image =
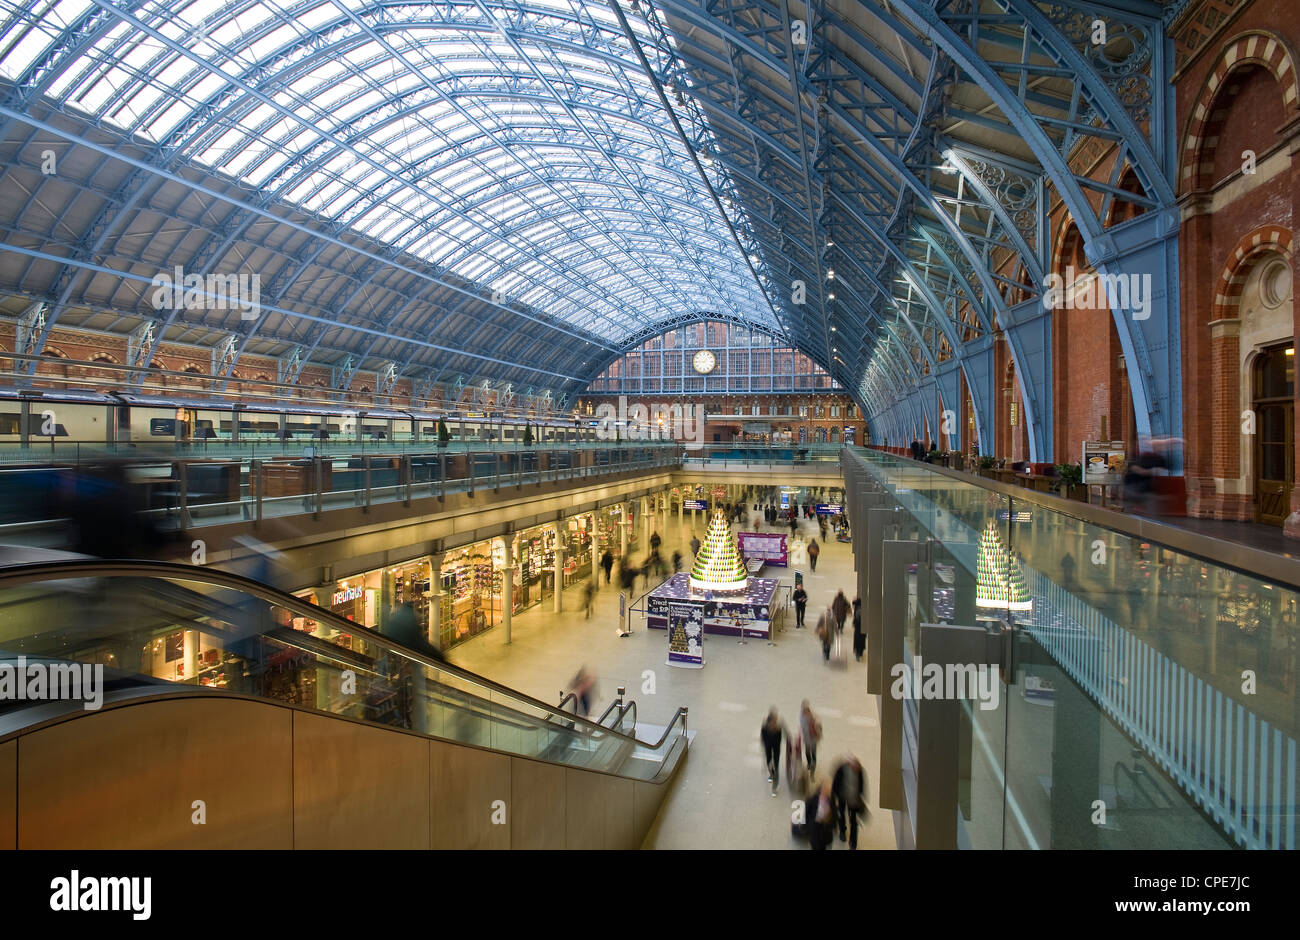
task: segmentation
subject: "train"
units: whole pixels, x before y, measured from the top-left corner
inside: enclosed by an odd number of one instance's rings
[[[437,411],[404,410],[342,403],[237,401],[118,392],[0,388],[0,443],[56,444],[172,444],[303,443],[326,441],[434,445],[438,439],[438,422],[444,420],[452,442],[508,444],[523,442],[529,429],[536,444],[597,441],[595,423],[561,415],[535,417],[492,411],[447,410]]]

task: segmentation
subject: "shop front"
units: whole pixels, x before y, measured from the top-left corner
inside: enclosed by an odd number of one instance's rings
[[[554,571],[557,534],[554,524],[525,530],[517,535],[513,601],[513,612],[517,613],[551,598],[554,593]]]
[[[505,547],[499,538],[450,550],[446,553],[440,574],[440,593],[441,613],[439,629],[439,647],[445,649],[488,630],[500,620],[504,587]]]
[[[592,545],[594,520],[592,514],[584,514],[567,520],[563,523],[564,545],[563,587],[567,588],[591,575],[593,566]]]

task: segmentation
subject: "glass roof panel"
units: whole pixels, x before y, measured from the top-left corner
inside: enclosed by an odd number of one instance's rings
[[[617,332],[644,328],[648,319],[697,315],[702,305],[772,325],[771,310],[612,12],[596,0],[493,0],[379,7],[366,0],[202,0],[181,4],[144,0],[86,50],[62,63],[51,87],[63,105],[157,142],[276,198],[410,252],[460,278],[509,278],[540,312],[617,337]],[[0,0],[0,77],[17,77],[58,41],[61,29],[91,5],[90,0],[50,0],[21,13]],[[650,43],[649,29],[637,14],[628,17],[643,46]]]

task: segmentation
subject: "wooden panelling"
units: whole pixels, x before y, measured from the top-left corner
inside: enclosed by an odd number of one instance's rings
[[[0,848],[59,849],[163,848],[250,848],[627,849],[641,846],[664,797],[666,787],[472,748],[266,703],[217,696],[142,702],[78,716],[0,744]],[[192,822],[195,800],[205,800],[206,824]],[[504,801],[505,823],[494,823],[494,801]]]
[[[511,758],[506,755],[433,741],[430,745],[432,770],[432,847],[436,849],[511,849],[511,826],[513,815],[511,789]],[[493,803],[498,800],[505,801],[505,824],[493,824]]]
[[[633,780],[633,813],[634,829],[631,847],[640,848],[657,815],[666,790],[666,785],[656,785]]]
[[[294,796],[294,847],[301,849],[427,849],[430,845],[430,789],[429,742],[422,738],[314,714],[297,712],[293,714]]]
[[[635,836],[634,799],[635,781],[606,775],[603,779],[604,839],[603,848],[610,850],[624,850],[638,848],[641,842]]]
[[[511,782],[512,794],[511,809],[512,849],[565,849],[566,842],[566,767],[511,757]]]
[[[249,701],[197,698],[168,700],[104,710],[32,732],[19,741],[19,798],[18,845],[22,848],[62,849],[157,848],[292,848],[291,711]],[[205,803],[206,823],[195,825],[193,802]]]
[[[11,850],[16,848],[17,818],[17,741],[10,741],[0,745],[0,850]]]
[[[604,848],[604,837],[605,821],[603,776],[598,774],[568,767],[565,771],[566,781],[566,838],[565,845],[568,849],[597,850]]]

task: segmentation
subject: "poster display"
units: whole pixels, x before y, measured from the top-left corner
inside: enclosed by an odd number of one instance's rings
[[[709,633],[766,638],[770,632],[770,609],[767,604],[753,605],[746,601],[738,602],[706,601],[703,606],[703,628]]]
[[[703,511],[707,511],[709,507],[709,500],[697,499],[684,499],[682,502],[682,507],[684,511],[692,511],[696,510]]]
[[[787,542],[788,536],[784,534],[740,532],[737,537],[741,553],[746,559],[761,558],[768,564],[783,567],[789,565]]]
[[[692,603],[671,603],[666,603],[669,646],[667,665],[691,668],[702,668],[704,664],[703,655],[703,606]]]
[[[1117,485],[1123,482],[1125,463],[1124,443],[1120,441],[1084,441],[1082,445],[1082,483],[1087,484],[1096,484]]]

